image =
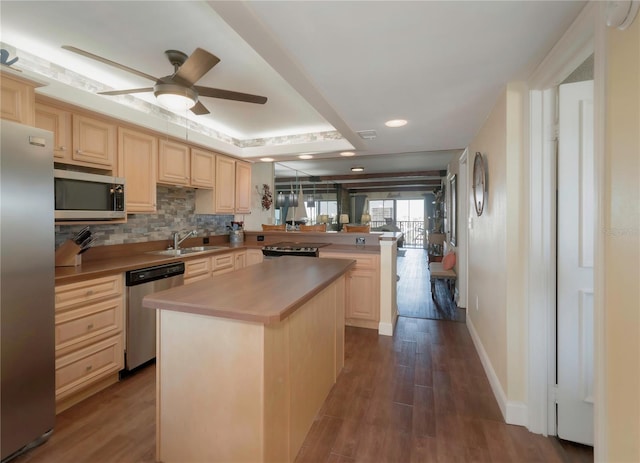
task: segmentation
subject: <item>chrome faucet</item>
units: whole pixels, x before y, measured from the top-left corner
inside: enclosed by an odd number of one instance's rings
[[[178,250],[181,243],[188,238],[193,235],[194,237],[197,233],[197,230],[192,230],[187,233],[184,237],[180,238],[179,236],[179,232],[174,232],[173,235],[173,248],[174,250]]]

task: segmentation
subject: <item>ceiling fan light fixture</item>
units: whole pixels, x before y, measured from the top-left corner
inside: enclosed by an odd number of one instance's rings
[[[154,88],[154,94],[161,105],[168,109],[176,111],[185,111],[192,108],[197,103],[198,95],[196,91],[191,88],[169,83],[159,83]]]

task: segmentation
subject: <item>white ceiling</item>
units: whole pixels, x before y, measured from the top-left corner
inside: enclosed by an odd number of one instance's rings
[[[14,67],[53,82],[65,69],[96,81],[91,90],[149,87],[152,82],[61,49],[61,45],[72,45],[160,78],[173,71],[163,52],[168,49],[178,49],[188,54],[200,46],[222,59],[197,84],[268,96],[265,106],[207,98],[201,99],[212,115],[189,117],[220,134],[211,146],[221,150],[226,142],[228,153],[250,159],[268,155],[279,160],[293,160],[300,152],[313,152],[317,158],[336,158],[338,150],[353,149],[357,156],[337,162],[325,161],[290,165],[311,175],[346,174],[350,165],[364,165],[367,156],[372,156],[370,169],[444,169],[450,158],[472,140],[507,82],[527,78],[581,10],[585,2],[513,1],[352,1],[162,2],[66,1],[39,2],[2,0],[0,6],[2,47],[14,50],[20,60]],[[86,95],[82,96],[99,110],[112,111],[114,97]],[[54,83],[48,92],[63,99],[83,90]],[[386,119],[408,119],[406,127],[391,129],[384,126]],[[363,141],[355,132],[375,129],[377,138]],[[157,128],[167,127],[166,121],[157,120]],[[149,93],[143,101],[156,104]],[[118,103],[132,98],[115,98]]]

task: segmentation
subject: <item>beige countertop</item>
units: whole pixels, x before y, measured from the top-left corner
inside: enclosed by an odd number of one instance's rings
[[[356,263],[352,260],[342,259],[313,259],[285,256],[241,269],[234,272],[216,276],[198,282],[145,296],[143,300],[144,307],[184,312],[268,324],[279,322],[285,319],[301,306],[346,272]]]

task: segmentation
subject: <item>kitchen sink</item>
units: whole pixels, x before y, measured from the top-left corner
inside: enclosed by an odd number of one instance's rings
[[[194,246],[196,247],[181,248],[176,250],[172,249],[153,251],[146,252],[149,254],[171,256],[179,256],[192,254],[197,253],[210,251],[218,249],[222,249],[229,248],[226,246]]]

